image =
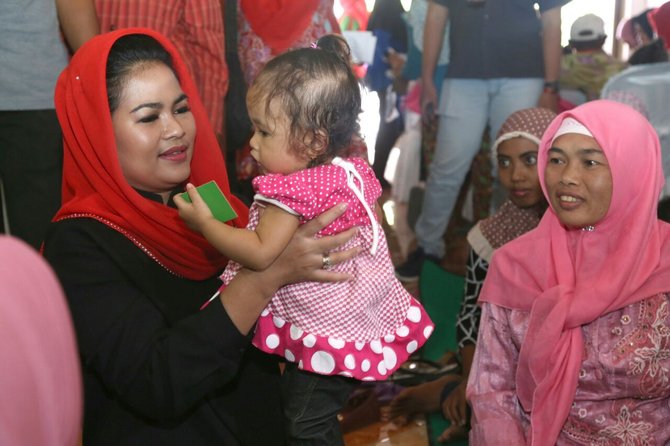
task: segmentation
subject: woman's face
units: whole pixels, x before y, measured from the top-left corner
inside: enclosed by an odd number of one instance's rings
[[[498,173],[501,183],[508,192],[510,200],[518,207],[523,208],[532,207],[544,200],[538,176],[537,163],[538,145],[525,137],[517,137],[503,141],[498,147],[497,152]]]
[[[548,154],[548,160],[545,170],[545,181],[550,204],[561,222],[571,228],[581,228],[597,224],[606,214],[610,205],[612,194],[612,176],[608,161],[603,151],[594,138],[584,135],[573,133],[569,133],[559,136],[553,143]]]
[[[166,200],[172,190],[185,181],[190,176],[190,164],[193,153],[193,146],[196,133],[196,126],[188,100],[172,70],[162,63],[154,63],[135,68],[128,77],[121,94],[119,107],[111,114],[120,166],[126,179],[132,187],[145,191],[161,194]]]

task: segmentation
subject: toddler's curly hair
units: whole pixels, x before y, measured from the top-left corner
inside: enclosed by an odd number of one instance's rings
[[[264,101],[266,113],[272,117],[270,105],[276,103],[289,120],[289,145],[299,153],[306,153],[318,146],[326,147],[311,158],[310,167],[321,164],[342,153],[359,133],[358,116],[361,110],[361,99],[359,85],[351,69],[350,50],[345,40],[337,35],[327,35],[318,40],[315,48],[303,48],[289,51],[270,60],[260,72],[249,90],[247,99],[249,103]]]

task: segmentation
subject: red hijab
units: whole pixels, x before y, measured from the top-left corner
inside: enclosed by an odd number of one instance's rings
[[[139,28],[129,28],[96,36],[79,49],[58,79],[55,95],[56,110],[63,132],[64,148],[63,204],[53,221],[77,217],[94,218],[123,234],[168,271],[193,280],[201,280],[213,276],[225,266],[227,260],[199,234],[187,228],[174,209],[143,197],[130,186],[123,175],[118,159],[106,87],[106,65],[110,48],[120,37],[130,34],[145,34],[157,40],[172,57],[174,68],[182,88],[188,97],[197,128],[189,181],[197,185],[215,180],[239,216],[231,224],[244,228],[247,217],[247,208],[230,193],[224,160],[194,83],[175,47],[163,36],[155,31]]]
[[[664,41],[666,49],[670,49],[670,2],[666,2],[654,11],[650,11],[647,16],[652,24],[654,30]]]
[[[253,31],[262,39],[266,46],[272,49],[272,54],[279,54],[292,46],[302,35],[310,24],[321,0],[241,0],[240,5],[245,18],[249,23]]]
[[[608,313],[662,292],[670,292],[670,226],[657,218],[657,202],[664,183],[659,140],[653,128],[643,116],[628,105],[598,99],[561,114],[549,126],[540,143],[538,157],[540,180],[545,196],[547,192],[543,174],[553,139],[564,119],[572,117],[588,129],[604,152],[610,166],[613,186],[611,204],[606,214],[593,231],[566,228],[558,219],[554,211],[549,207],[536,229],[502,247],[495,252],[480,298],[480,302],[489,302],[506,308],[530,312],[528,329],[520,351],[516,379],[517,393],[522,406],[531,416],[531,433],[528,444],[554,444],[567,417],[576,391],[578,374],[584,349],[581,326],[590,323]]]

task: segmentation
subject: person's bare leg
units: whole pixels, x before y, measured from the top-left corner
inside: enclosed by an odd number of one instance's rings
[[[406,422],[418,413],[426,413],[440,411],[440,398],[442,390],[447,383],[461,380],[460,375],[454,374],[448,374],[436,379],[419,385],[407,388],[400,392],[382,412],[382,419],[387,421],[394,420],[401,422]]]

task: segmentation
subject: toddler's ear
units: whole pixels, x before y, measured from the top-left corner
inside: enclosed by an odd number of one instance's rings
[[[309,159],[313,160],[322,155],[325,151],[328,146],[328,135],[323,129],[319,129],[314,132],[310,135],[306,136],[304,141],[307,147],[307,151],[306,152]]]

